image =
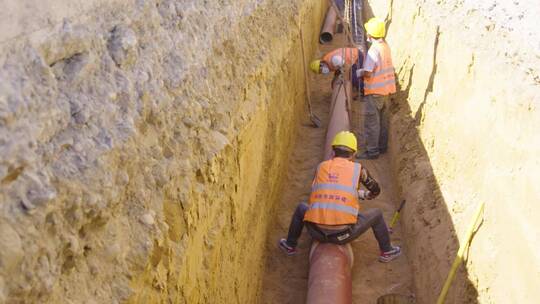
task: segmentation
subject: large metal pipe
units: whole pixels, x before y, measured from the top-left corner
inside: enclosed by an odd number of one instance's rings
[[[332,151],[331,144],[334,137],[339,131],[350,131],[350,126],[349,115],[347,107],[347,96],[351,101],[352,87],[350,81],[345,81],[343,84],[343,80],[337,79],[333,84],[333,89],[332,100],[330,108],[330,117],[326,137],[324,155],[324,160],[330,159],[332,156]]]
[[[352,287],[351,270],[353,262],[353,255],[351,245],[339,245],[328,243],[319,243],[314,241],[310,254],[310,263],[307,302],[309,304],[352,304]],[[339,131],[350,130],[350,122],[348,110],[347,99],[351,100],[351,84],[349,80],[337,79],[333,84],[333,91],[332,100],[330,108],[330,116],[326,138],[324,158],[326,160],[332,157],[331,143],[334,137]]]
[[[329,6],[327,11],[326,14],[324,23],[320,33],[320,38],[319,40],[321,44],[323,44],[328,43],[332,41],[335,30],[337,17],[337,13],[333,6]]]
[[[308,304],[352,304],[352,276],[351,271],[353,264],[353,253],[350,244],[344,245],[339,245],[328,243],[319,243],[315,241],[311,246],[307,301]],[[344,77],[333,81],[333,91],[330,109],[330,117],[326,136],[324,158],[326,160],[332,157],[332,151],[331,144],[334,137],[338,132],[350,130],[349,102],[352,100],[352,86],[349,77]],[[331,41],[334,32],[337,13],[330,5],[319,41],[323,43]],[[354,26],[355,38],[361,41],[362,51],[365,51],[363,27]],[[362,20],[355,14],[361,15],[363,5],[356,3],[362,1],[353,1],[354,19],[355,23]],[[323,33],[328,29],[330,35],[323,41]],[[333,20],[329,20],[330,11],[334,13]]]
[[[309,274],[307,304],[348,304],[352,303],[352,289],[351,270],[353,263],[353,253],[350,245],[337,245],[329,243],[322,243],[314,242],[311,248],[310,257],[310,270]]]

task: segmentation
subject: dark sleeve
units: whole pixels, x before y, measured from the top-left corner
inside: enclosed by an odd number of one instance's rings
[[[372,177],[371,176],[368,170],[364,167],[361,168],[360,179],[360,183],[364,185],[371,193],[374,197],[378,196],[380,193],[380,188],[376,180]]]

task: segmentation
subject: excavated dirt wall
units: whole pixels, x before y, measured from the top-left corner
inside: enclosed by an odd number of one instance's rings
[[[13,1],[7,1],[0,15],[0,168],[0,303],[256,303],[259,298],[267,223],[279,194],[283,172],[295,133],[291,128],[304,114],[305,91],[299,40],[299,24],[303,30],[307,55],[314,53],[324,6],[322,1],[126,1]]]
[[[535,303],[540,296],[540,255],[536,247],[540,240],[540,193],[537,185],[540,181],[540,108],[540,36],[535,20],[540,13],[540,6],[533,1],[461,1],[455,0],[431,1],[409,0],[405,1],[369,1],[371,13],[384,17],[390,15],[388,36],[400,84],[392,119],[391,150],[396,178],[403,196],[407,201],[402,220],[406,238],[408,255],[413,268],[418,303],[434,303],[445,279],[466,227],[472,219],[472,214],[481,201],[486,203],[483,221],[466,256],[466,269],[462,266],[450,291],[447,303]]]

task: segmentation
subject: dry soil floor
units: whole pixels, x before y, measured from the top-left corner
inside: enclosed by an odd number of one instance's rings
[[[285,255],[276,247],[280,237],[286,237],[290,218],[298,202],[308,199],[311,181],[316,167],[322,158],[329,108],[332,92],[330,86],[332,76],[311,75],[311,93],[314,111],[321,119],[324,125],[320,128],[312,128],[307,118],[300,123],[294,151],[290,157],[290,164],[281,200],[278,205],[277,217],[269,230],[266,243],[268,253],[263,286],[262,303],[304,303],[306,298],[308,275],[308,257],[310,242],[310,236],[304,231],[298,247],[299,253],[291,258]],[[392,263],[384,264],[378,262],[378,247],[372,232],[368,231],[352,243],[354,253],[353,280],[353,303],[376,303],[378,297],[388,293],[411,294],[412,286],[412,276],[407,259],[407,249],[403,248],[404,254]],[[384,155],[378,159],[361,162],[382,186],[382,194],[375,200],[362,202],[365,208],[381,208],[388,224],[396,207],[399,203],[399,199],[393,189],[389,155]],[[361,103],[353,100],[353,129],[356,134],[361,134]],[[319,47],[322,54],[338,47],[345,46],[342,35],[335,35],[333,43]],[[399,223],[392,236],[392,243],[402,245]]]

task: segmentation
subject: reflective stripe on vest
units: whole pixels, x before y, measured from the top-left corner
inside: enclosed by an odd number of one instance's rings
[[[355,208],[340,204],[328,203],[315,202],[310,205],[310,209],[331,209],[351,214],[355,216],[356,217],[359,211]]]
[[[345,57],[345,64],[347,65],[351,65],[355,64],[358,59],[359,55],[359,50],[356,48],[339,48],[330,52],[323,56],[322,61],[323,61],[328,65],[329,69],[334,71],[340,68],[335,66],[332,63],[332,57],[336,56],[340,56],[341,58]]]
[[[353,170],[352,185],[352,186],[353,187],[339,184],[315,184],[315,182],[312,186],[312,190],[310,191],[314,192],[318,190],[334,190],[348,192],[354,195],[357,195],[357,190],[358,180],[360,172],[360,165],[356,163]],[[356,180],[356,185],[355,183]]]
[[[328,225],[339,225],[356,223],[359,205],[357,195],[357,191],[361,168],[360,164],[351,161],[343,158],[336,158],[323,162],[319,166],[312,187],[310,198],[310,207],[306,213],[304,219],[306,221]]]
[[[373,43],[371,47],[377,49],[379,57],[379,62],[370,76],[364,78],[364,95],[388,95],[396,92],[395,77],[395,71],[392,62],[390,49],[385,41]]]

